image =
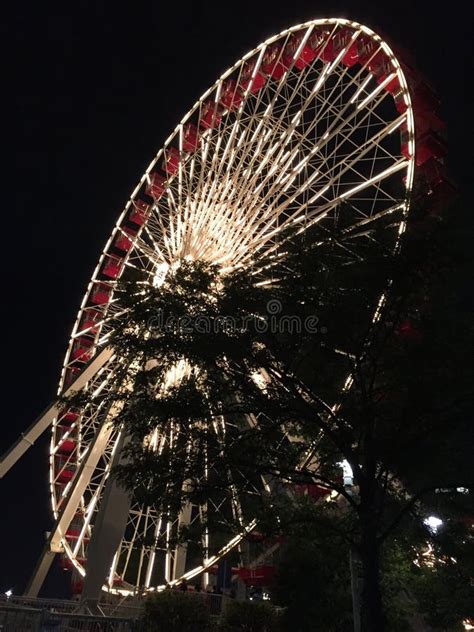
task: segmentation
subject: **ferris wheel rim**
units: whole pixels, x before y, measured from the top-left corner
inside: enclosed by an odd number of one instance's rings
[[[409,130],[413,133],[414,122],[411,113],[412,109],[410,95],[405,77],[397,58],[387,43],[371,29],[357,22],[340,18],[325,18],[312,20],[290,27],[277,34],[266,39],[257,46],[250,50],[224,72],[220,76],[199,98],[186,113],[165,141],[142,175],[120,215],[102,252],[98,263],[94,271],[80,307],[81,310],[85,305],[92,286],[92,282],[98,275],[103,258],[107,253],[109,247],[132,203],[137,197],[142,186],[165,150],[179,131],[210,94],[237,68],[244,62],[266,47],[289,34],[300,30],[305,27],[331,24],[348,26],[359,30],[381,44],[384,50],[390,59],[397,66],[397,74],[400,80],[408,108]],[[413,173],[411,173],[407,183],[407,190],[411,189]],[[414,144],[411,154],[413,158],[415,151]],[[77,318],[73,331],[77,323]]]
[[[74,338],[82,311],[87,304],[93,286],[99,275],[103,262],[114,239],[120,231],[123,221],[147,179],[165,150],[186,123],[210,94],[244,62],[263,49],[289,34],[310,26],[337,25],[348,26],[361,31],[380,44],[391,61],[395,65],[407,108],[408,134],[414,137],[414,122],[412,106],[408,84],[398,59],[389,46],[382,38],[371,29],[357,22],[341,18],[323,18],[304,22],[286,29],[281,32],[266,39],[257,46],[250,50],[224,72],[220,76],[200,97],[186,113],[165,141],[140,178],[113,228],[110,236],[105,245],[82,300],[72,331],[71,340]],[[409,161],[412,166],[408,173],[406,187],[408,197],[411,190],[413,181],[413,167],[415,151],[415,142],[413,137]],[[64,368],[70,358],[67,352],[63,366],[63,370],[58,388],[58,395],[62,393],[64,383]],[[129,253],[123,259],[127,260]]]
[[[100,272],[114,240],[123,230],[123,223],[133,204],[145,184],[150,182],[150,175],[160,159],[171,145],[177,135],[182,134],[183,127],[214,91],[218,91],[223,82],[232,75],[232,73],[255,55],[260,54],[268,47],[282,39],[305,28],[329,25],[336,27],[345,26],[358,30],[377,42],[382,48],[396,69],[396,74],[402,88],[407,107],[406,114],[408,129],[411,140],[410,156],[407,160],[406,193],[406,204],[405,213],[408,212],[409,199],[413,181],[415,148],[413,111],[407,82],[400,64],[396,56],[386,42],[372,30],[356,22],[339,18],[329,18],[325,19],[312,20],[289,28],[269,38],[248,52],[222,74],[214,83],[194,104],[183,117],[150,163],[132,193],[125,207],[120,215],[104,248],[82,301],[72,334],[65,360],[59,387],[59,393],[64,389],[65,381],[65,373],[70,360],[72,347],[79,328],[83,312],[87,305],[95,283],[100,283]],[[78,570],[84,570],[72,553],[71,559]],[[51,462],[51,480],[54,476],[54,458]],[[127,252],[124,258],[125,267],[131,252]],[[65,548],[71,550],[65,537]],[[54,497],[53,483],[51,481],[51,493]],[[107,590],[114,592],[114,588],[109,586]],[[210,566],[213,561],[199,572]],[[143,227],[138,230],[139,235],[146,222]]]

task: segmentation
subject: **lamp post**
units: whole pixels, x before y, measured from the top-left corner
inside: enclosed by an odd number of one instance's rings
[[[359,577],[357,562],[358,557],[354,547],[351,546],[349,554],[349,561],[351,581],[352,604],[354,628],[354,632],[361,632],[360,611],[360,600]],[[348,494],[354,496],[356,492],[355,492],[353,480],[353,472],[351,466],[345,459],[341,464],[343,471],[343,484]]]

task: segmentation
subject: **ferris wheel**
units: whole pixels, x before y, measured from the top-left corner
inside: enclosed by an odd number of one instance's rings
[[[400,61],[389,45],[369,28],[345,19],[322,19],[295,26],[263,42],[240,59],[209,88],[180,121],[140,179],[106,243],[81,304],[64,361],[58,396],[85,388],[95,392],[107,392],[119,360],[107,344],[117,314],[123,309],[114,290],[119,281],[133,276],[158,286],[173,263],[187,257],[218,264],[224,271],[251,264],[268,253],[289,227],[304,231],[317,224],[329,229],[344,211],[344,226],[354,243],[382,233],[386,244],[395,250],[406,227],[415,169],[422,170],[432,192],[446,188],[443,160],[446,148],[440,136],[442,124],[436,114],[437,101],[430,89],[411,68]],[[203,559],[184,545],[170,546],[174,529],[200,519],[199,508],[189,507],[171,525],[151,507],[136,505],[108,474],[119,460],[125,438],[101,411],[99,396],[96,404],[80,410],[53,405],[36,423],[35,437],[51,424],[50,489],[55,525],[30,590],[37,593],[52,554],[59,551],[85,582],[86,593],[93,594],[102,589],[125,595],[157,589],[206,572],[253,528],[252,516],[245,516],[242,534],[224,542],[208,533]]]

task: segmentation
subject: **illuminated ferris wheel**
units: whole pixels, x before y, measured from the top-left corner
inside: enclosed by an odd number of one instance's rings
[[[399,61],[387,43],[365,26],[343,19],[323,19],[296,26],[265,41],[228,69],[203,95],[180,121],[139,181],[108,240],[82,301],[65,359],[58,394],[84,389],[105,393],[119,361],[106,343],[116,316],[123,308],[114,290],[119,279],[137,278],[157,285],[173,263],[185,257],[213,262],[228,270],[254,262],[274,247],[283,231],[295,226],[304,230],[315,224],[331,229],[343,211],[345,231],[356,244],[369,236],[384,236],[384,242],[394,249],[405,229],[416,165],[422,169],[433,191],[444,184],[444,145],[439,136],[441,123],[435,113],[437,104],[430,89]],[[82,411],[53,405],[38,423],[37,434],[51,424],[50,492],[56,522],[30,591],[37,592],[53,552],[61,552],[84,580],[89,596],[103,589],[125,595],[159,588],[204,573],[241,540],[244,534],[225,542],[209,533],[202,559],[184,545],[172,546],[170,536],[181,524],[200,520],[200,508],[188,507],[172,524],[150,507],[136,505],[108,474],[119,460],[124,438],[101,410],[100,397]],[[252,516],[246,516],[244,532],[253,528]],[[214,511],[228,511],[216,505]]]

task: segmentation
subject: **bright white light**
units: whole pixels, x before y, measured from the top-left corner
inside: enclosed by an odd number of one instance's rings
[[[436,534],[439,528],[443,523],[443,521],[439,518],[435,516],[430,516],[424,520],[424,523],[433,534]]]
[[[346,459],[345,459],[338,465],[341,465],[343,470],[343,476],[344,486],[352,486],[353,484],[353,471],[350,465]]]
[[[170,266],[164,262],[159,264],[156,268],[155,274],[153,279],[153,283],[154,287],[159,288],[164,282],[168,271]]]
[[[269,378],[267,374],[263,370],[254,371],[251,376],[252,381],[253,381],[260,390],[265,391],[266,388],[269,382]]]
[[[350,101],[351,104],[355,102],[359,96],[363,91],[373,76],[369,74],[367,77],[353,96]]]
[[[13,595],[13,593],[11,589],[10,589],[6,591],[5,594],[6,597],[9,598]]]

